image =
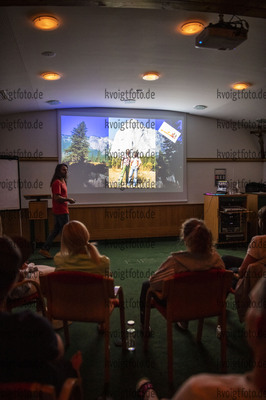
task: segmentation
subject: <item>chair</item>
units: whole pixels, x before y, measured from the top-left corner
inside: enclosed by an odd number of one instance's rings
[[[22,298],[12,299],[8,298],[6,301],[6,311],[10,311],[14,308],[30,304],[36,303],[36,307],[37,311],[41,311],[43,316],[46,316],[46,307],[44,299],[40,285],[34,280],[28,279],[24,279],[23,281],[19,282],[18,282],[13,286],[13,290],[26,284],[30,284],[34,287],[36,291],[34,293],[20,297]]]
[[[150,289],[147,293],[145,309],[144,340],[144,350],[146,351],[148,346],[149,332],[150,310],[152,305],[163,315],[167,322],[168,363],[168,376],[169,384],[173,384],[173,350],[172,323],[180,321],[199,320],[197,335],[197,341],[200,342],[202,334],[204,318],[214,316],[218,316],[221,327],[221,359],[222,371],[226,372],[226,296],[230,289],[233,275],[231,271],[216,269],[211,269],[207,271],[185,272],[177,274],[163,282],[163,287],[162,292],[155,292]],[[158,304],[153,297],[154,293],[159,299],[163,299],[167,302],[165,307]]]
[[[82,400],[82,392],[79,379],[75,378],[68,378],[64,383],[60,393],[57,398],[54,386],[46,384],[22,382],[0,383],[0,399],[3,400]]]
[[[72,321],[95,322],[99,324],[104,324],[105,328],[105,383],[108,383],[110,379],[110,350],[109,345],[110,339],[109,337],[110,325],[109,321],[110,315],[115,307],[120,307],[120,319],[122,346],[123,350],[126,349],[125,330],[124,298],[122,288],[118,286],[114,287],[114,279],[105,276],[75,271],[58,271],[45,276],[47,292],[47,307],[48,319],[54,319],[63,320],[64,325],[65,343],[69,346],[69,333],[67,321]]]

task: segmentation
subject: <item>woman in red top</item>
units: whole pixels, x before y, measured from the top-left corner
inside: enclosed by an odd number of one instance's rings
[[[67,179],[68,166],[65,164],[57,164],[56,168],[50,184],[52,191],[52,208],[55,220],[54,228],[53,229],[42,248],[40,249],[39,254],[47,258],[53,258],[49,252],[51,246],[53,241],[58,234],[62,231],[63,227],[69,220],[69,216],[68,203],[72,204],[75,203],[75,200],[67,197],[67,187],[66,183]]]

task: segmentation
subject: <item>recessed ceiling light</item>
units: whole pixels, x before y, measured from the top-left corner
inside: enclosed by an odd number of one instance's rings
[[[61,101],[57,100],[49,100],[45,102],[48,103],[50,105],[56,105],[61,104]]]
[[[57,80],[61,78],[61,75],[57,73],[53,72],[45,72],[41,74],[41,77],[46,80]]]
[[[204,25],[202,22],[198,21],[187,21],[178,29],[182,35],[193,35],[200,32],[204,29]]]
[[[207,106],[205,105],[195,105],[193,108],[197,110],[203,110],[207,108]]]
[[[150,71],[143,74],[142,79],[149,81],[153,81],[158,79],[160,78],[160,74],[158,72],[152,71]]]
[[[59,25],[59,21],[56,17],[49,15],[40,15],[33,18],[33,22],[34,26],[38,29],[47,31],[57,29]]]
[[[40,54],[47,57],[52,57],[56,56],[56,53],[52,51],[45,51]]]
[[[238,82],[233,84],[232,83],[232,88],[236,90],[242,90],[246,89],[251,86],[251,83],[245,82]]]

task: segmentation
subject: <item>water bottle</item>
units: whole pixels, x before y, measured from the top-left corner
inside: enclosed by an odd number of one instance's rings
[[[127,349],[130,351],[135,351],[136,339],[135,323],[133,320],[129,320],[127,323]]]

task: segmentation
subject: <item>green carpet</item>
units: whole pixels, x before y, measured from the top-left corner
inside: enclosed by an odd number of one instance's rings
[[[139,328],[139,298],[142,282],[150,276],[168,256],[171,252],[183,249],[183,245],[177,239],[158,239],[98,242],[99,251],[109,257],[111,261],[111,267],[116,285],[121,285],[124,291],[126,320],[133,319],[136,323],[136,350],[132,353],[123,351],[114,344],[120,334],[119,327],[119,310],[114,310],[111,319],[111,382],[109,388],[109,394],[114,400],[123,399],[136,399],[135,388],[137,380],[144,376],[150,377],[160,397],[170,397],[172,393],[168,387],[167,374],[167,356],[166,325],[165,321],[155,309],[151,311],[151,325],[153,334],[149,341],[149,349],[146,355],[143,351],[143,343]],[[205,320],[201,345],[196,343],[195,337],[197,322],[193,320],[189,326],[189,330],[186,334],[173,326],[174,354],[174,391],[191,375],[203,372],[219,373],[220,363],[220,342],[216,337],[217,318]],[[71,344],[66,353],[66,357],[70,358],[77,350],[81,350],[83,355],[83,364],[81,370],[83,381],[85,400],[95,399],[102,394],[104,385],[104,336],[97,333],[96,324],[80,323],[74,322],[69,327]],[[235,307],[233,295],[228,296],[228,350],[227,354],[228,362],[228,373],[243,373],[251,368],[251,353],[246,343],[243,325],[239,322]],[[224,248],[217,251],[222,255],[229,254],[245,257],[245,248]],[[53,265],[53,261],[43,259],[36,251],[31,260],[37,264]],[[51,252],[53,255],[58,251],[58,247],[54,247]],[[63,330],[59,331],[63,338]]]

